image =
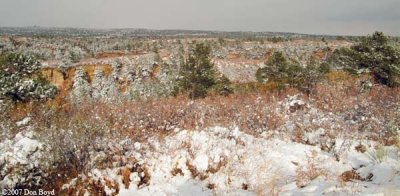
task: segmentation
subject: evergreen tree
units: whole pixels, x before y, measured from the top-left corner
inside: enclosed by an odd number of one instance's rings
[[[202,98],[206,96],[209,90],[212,86],[216,84],[215,72],[213,64],[210,57],[211,50],[210,46],[201,43],[197,44],[189,56],[187,61],[182,65],[180,73],[180,79],[178,83],[180,89],[189,92],[189,96],[191,99]]]
[[[92,83],[92,97],[94,100],[98,100],[98,101],[103,99],[106,93],[104,91],[104,87],[105,83],[103,71],[99,68],[96,67],[95,72],[94,70],[94,75]]]
[[[55,55],[55,59],[60,60],[62,60],[64,56],[61,50],[59,49],[57,49]]]
[[[283,54],[284,53],[277,51],[279,52],[274,52],[270,59],[266,62],[266,66],[262,68],[259,68],[256,73],[256,77],[258,81],[264,83],[272,80],[277,81],[282,80],[287,78],[290,65],[288,61]]]
[[[71,50],[68,51],[69,55],[69,57],[71,60],[71,61],[75,63],[78,62],[84,57],[85,53],[80,47],[76,46],[73,47],[69,49]]]
[[[106,94],[105,98],[106,96],[107,101],[115,101],[119,96],[118,84],[119,80],[119,74],[121,66],[122,65],[118,62],[114,62],[113,64],[112,62],[112,71],[110,76],[106,82],[105,86],[104,84],[105,90]]]
[[[232,87],[232,85],[228,78],[224,76],[220,76],[222,77],[217,78],[216,83],[213,88],[216,93],[220,95],[227,96],[230,94],[232,94],[234,91]]]
[[[67,79],[68,70],[72,63],[70,59],[68,58],[63,58],[59,66],[59,68],[62,74],[63,74],[63,78],[64,80]]]
[[[72,100],[75,104],[79,104],[84,100],[89,98],[91,94],[91,89],[90,85],[88,81],[88,78],[85,71],[84,71],[82,67],[77,67],[75,73],[73,85],[73,88],[71,92],[71,96]]]
[[[177,57],[178,55],[177,65],[178,63],[179,67],[183,66],[183,65],[185,62],[185,50],[183,45],[181,43],[179,46]]]

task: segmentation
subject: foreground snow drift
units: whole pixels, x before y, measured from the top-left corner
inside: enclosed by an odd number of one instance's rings
[[[102,170],[94,169],[87,175],[82,175],[63,186],[64,191],[90,192],[82,183],[95,182],[97,187],[103,187],[106,194],[118,193],[122,195],[209,195],[216,194],[247,195],[279,193],[283,195],[315,195],[326,194],[330,195],[364,193],[400,194],[400,169],[398,148],[392,147],[382,147],[371,141],[357,141],[336,139],[335,144],[328,150],[321,150],[320,146],[309,145],[288,141],[284,138],[259,138],[246,134],[235,128],[231,129],[220,127],[215,127],[200,131],[175,130],[176,133],[162,140],[154,139],[147,144],[134,143],[131,151],[124,154],[131,160],[126,166]]]

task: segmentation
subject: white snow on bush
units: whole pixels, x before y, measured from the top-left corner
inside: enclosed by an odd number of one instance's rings
[[[30,117],[26,117],[20,121],[16,122],[16,125],[19,127],[27,125],[31,120],[31,118]]]
[[[17,184],[24,185],[32,185],[40,183],[41,177],[39,174],[35,176],[33,170],[37,169],[40,173],[41,159],[43,155],[44,145],[40,142],[34,139],[33,140],[34,135],[32,131],[25,131],[17,134],[14,139],[10,140],[6,140],[0,144],[0,175],[1,179],[0,184],[0,188],[14,188]],[[26,124],[28,118],[25,118],[21,124]]]

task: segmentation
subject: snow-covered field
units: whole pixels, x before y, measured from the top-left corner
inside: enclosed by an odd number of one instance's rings
[[[94,169],[86,176],[81,176],[64,185],[64,189],[73,188],[80,179],[90,178],[103,184],[108,195],[116,191],[114,187],[118,187],[120,195],[235,195],[277,194],[286,195],[348,195],[359,194],[400,195],[400,177],[399,150],[394,147],[381,147],[375,142],[366,140],[360,141],[336,139],[336,144],[330,152],[323,151],[319,146],[306,145],[289,141],[284,138],[259,138],[246,134],[236,128],[212,127],[205,130],[197,131],[175,130],[175,134],[160,141],[155,139],[146,144],[134,143],[135,149],[125,154],[133,157],[135,161],[123,168],[106,169],[104,170]],[[138,171],[139,167],[145,168],[146,172]],[[128,170],[128,177],[120,171]],[[361,145],[364,150],[358,150]]]

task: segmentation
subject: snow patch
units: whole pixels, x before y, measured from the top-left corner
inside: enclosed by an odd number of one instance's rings
[[[16,122],[16,124],[18,127],[25,126],[31,121],[31,118],[30,117],[26,117],[20,121]]]

